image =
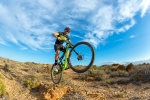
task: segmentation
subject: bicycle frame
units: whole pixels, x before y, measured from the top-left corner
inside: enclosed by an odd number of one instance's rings
[[[68,64],[67,58],[69,55],[69,47],[70,45],[67,41],[66,44],[66,48],[65,53],[64,51],[61,57],[59,57],[59,63],[62,67],[62,70],[65,70]],[[65,55],[65,59],[64,57]]]
[[[87,42],[80,42],[74,45],[73,44],[69,44],[71,43],[67,40],[66,42],[65,51],[62,52],[64,53],[59,56],[58,57],[58,62],[57,67],[54,63],[51,70],[51,78],[54,84],[56,84],[60,83],[60,82],[62,78],[62,76],[63,70],[67,69],[67,65],[69,65],[69,66],[73,71],[78,73],[82,73],[88,70],[92,65],[93,64],[95,55],[93,47]],[[84,47],[88,48],[91,54],[90,55],[90,59],[89,57],[90,61],[89,59],[86,66],[85,64],[84,57],[84,54],[88,54],[84,52],[86,51],[82,51]],[[80,66],[81,65],[81,69],[78,67],[76,67],[77,64],[75,63],[79,63]],[[57,72],[55,69],[55,68],[58,70]],[[86,59],[85,60],[88,58],[86,56]],[[83,64],[80,63],[82,63],[83,60],[83,63]],[[69,49],[70,48],[72,49]]]

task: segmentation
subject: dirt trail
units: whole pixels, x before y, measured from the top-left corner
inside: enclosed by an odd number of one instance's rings
[[[26,88],[21,85],[15,78],[11,78],[13,77],[12,75],[10,79],[9,77],[6,77],[10,75],[5,76],[7,75],[6,74],[8,73],[3,74],[2,72],[2,78],[4,85],[5,83],[7,93],[5,94],[8,94],[3,97],[3,100],[28,100],[26,99],[31,100],[37,100],[36,97],[33,97],[31,92]]]
[[[63,73],[66,79],[69,83],[69,84],[73,84],[70,86],[74,86],[73,87],[76,92],[75,95],[73,92],[72,96],[76,97],[76,99],[81,99],[85,100],[83,99],[93,100],[97,100],[106,99],[105,94],[100,91],[105,91],[104,88],[100,87],[97,87],[98,82],[88,82],[83,80],[79,80],[78,77],[79,77],[78,73],[73,72],[71,69],[67,69],[69,70],[65,70],[64,73]],[[70,94],[70,93],[66,95],[69,95],[65,97],[71,96],[70,95]]]

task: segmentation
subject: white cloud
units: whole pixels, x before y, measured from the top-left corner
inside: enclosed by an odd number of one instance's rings
[[[111,6],[109,6],[105,5],[107,6],[102,6],[102,7],[98,9],[97,13],[92,17],[93,24],[98,26],[95,27],[99,30],[105,31],[106,30],[110,30],[114,29],[113,24],[113,18],[112,20],[113,16],[113,7]]]
[[[83,39],[85,38],[78,35],[72,34],[71,35],[71,36]]]
[[[150,3],[148,0],[147,1],[135,0],[120,0],[116,1],[117,4],[115,6],[111,4],[108,5],[104,4],[100,7],[92,18],[93,18],[92,23],[93,21],[92,25],[96,27],[95,28],[93,32],[91,32],[92,35],[96,34],[96,36],[99,40],[99,42],[96,38],[94,42],[98,42],[96,46],[98,46],[99,43],[101,43],[101,39],[104,38],[108,38],[106,37],[113,35],[111,34],[116,33],[118,34],[122,32],[124,32],[128,30],[137,23],[136,22],[134,18],[134,17],[141,8],[142,12],[142,16],[141,14],[142,17],[144,13],[145,15],[145,12],[150,6],[149,7]]]
[[[0,38],[0,44],[6,45],[6,44],[4,40]]]
[[[124,39],[119,39],[115,41],[114,42],[124,41],[122,40]]]
[[[20,50],[26,50],[29,49],[25,47],[21,47]]]
[[[120,34],[118,33],[124,32],[130,29],[136,22],[134,16],[141,10],[141,18],[149,11],[150,7],[150,0],[114,0],[111,2],[108,0],[79,0],[72,1],[68,0],[61,1],[59,0],[28,0],[24,1],[12,0],[14,1],[8,0],[7,2],[4,0],[0,0],[0,10],[1,8],[0,14],[1,18],[0,19],[0,32],[1,38],[0,42],[7,45],[7,42],[11,42],[17,45],[21,48],[23,47],[28,48],[35,50],[48,50],[53,48],[54,39],[51,34],[56,31],[63,31],[63,27],[68,26],[74,30],[78,32],[82,32],[81,36],[75,36],[81,39],[82,36],[86,40],[90,41],[92,43],[97,47],[101,43],[103,43],[105,39],[115,33]]]
[[[124,32],[128,30],[134,25],[136,24],[134,23],[136,23],[134,19],[131,19],[129,24],[126,24],[120,28],[116,29],[116,31],[114,32],[121,33],[119,32]]]
[[[140,7],[142,11],[141,14],[142,12],[141,17],[143,17],[148,9],[150,9],[149,6],[150,8],[150,0],[143,0],[141,4],[140,3]]]
[[[135,38],[135,35],[132,35],[128,38]]]
[[[76,0],[73,2],[75,7],[74,6],[73,11],[77,13],[81,12],[81,13],[85,12],[89,12],[88,13],[96,8],[98,3],[98,0],[85,0],[87,1],[83,0]]]
[[[122,22],[126,21],[133,18],[133,15],[134,17],[136,13],[139,9],[139,3],[141,3],[137,0],[119,0],[118,2],[118,6],[116,8],[115,12],[115,16],[117,19],[117,21]]]
[[[98,43],[99,43],[103,40],[101,40],[93,35],[94,34],[89,33],[88,32],[85,36],[84,42],[85,41],[89,42],[93,44],[93,46],[97,47]]]

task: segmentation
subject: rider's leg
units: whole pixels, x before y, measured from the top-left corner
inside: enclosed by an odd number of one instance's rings
[[[55,66],[57,64],[59,53],[60,55],[60,50],[56,50],[55,59]]]

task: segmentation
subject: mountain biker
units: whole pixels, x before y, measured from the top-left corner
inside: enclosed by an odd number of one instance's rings
[[[54,47],[56,53],[55,56],[55,65],[59,64],[58,63],[57,60],[58,62],[58,57],[60,53],[60,51],[65,52],[65,46],[64,48],[63,44],[67,39],[71,45],[72,44],[70,40],[68,35],[70,31],[70,28],[68,27],[67,26],[64,30],[64,32],[56,32],[52,34],[56,39],[56,41]]]

